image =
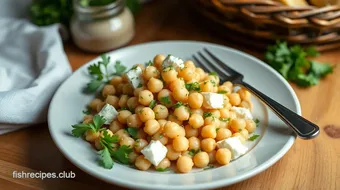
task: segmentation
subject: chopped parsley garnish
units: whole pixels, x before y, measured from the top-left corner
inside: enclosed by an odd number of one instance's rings
[[[218,75],[216,72],[210,72],[209,75],[215,76],[219,76]]]
[[[139,129],[137,128],[131,127],[127,127],[129,128],[125,128],[125,129],[128,133],[133,139],[137,139],[137,137]]]
[[[170,100],[169,96],[165,96],[165,97],[160,98],[160,100],[162,103],[167,105],[171,104],[171,100]]]
[[[195,83],[186,83],[185,86],[188,91],[195,91],[200,92],[201,91],[200,84],[197,82],[193,82]]]
[[[136,87],[141,88],[143,86],[142,83],[138,83],[140,84]]]
[[[256,127],[258,127],[260,122],[258,118],[257,117],[254,121],[256,125]]]
[[[214,85],[212,86],[216,87],[216,82],[214,80],[210,80],[210,82]]]
[[[170,168],[157,168],[156,171],[161,172],[170,171]]]
[[[178,108],[185,105],[184,103],[183,105],[183,103],[179,101],[180,102],[178,102],[172,107],[177,108]]]
[[[220,94],[224,94],[228,93],[228,91],[222,90],[221,90],[216,93]]]
[[[112,152],[111,155],[115,160],[123,164],[127,164],[129,163],[129,159],[128,156],[133,150],[129,146],[123,145],[121,146],[117,149],[118,150]]]
[[[202,151],[200,149],[194,150],[196,149],[192,149],[187,153],[191,156],[193,156],[200,152]]]
[[[242,130],[243,129],[239,129],[238,132],[241,132]]]
[[[217,131],[221,128],[216,128],[216,132],[219,132]]]
[[[225,122],[229,122],[230,120],[230,118],[219,118],[219,120]]]
[[[102,117],[98,115],[95,115],[93,118],[93,122],[88,124],[80,124],[72,125],[73,130],[72,131],[73,136],[78,137],[82,137],[87,130],[92,130],[94,132],[98,132],[102,126],[105,122],[105,119]]]
[[[255,134],[247,139],[250,141],[253,141],[257,139],[260,135]]]
[[[114,164],[113,160],[112,160],[110,152],[108,148],[107,147],[103,147],[105,148],[103,149],[98,152],[100,156],[99,164],[105,168],[108,169],[112,169],[112,168]]]
[[[149,106],[152,110],[156,105],[156,100],[152,100],[149,105]]]
[[[108,71],[108,66],[110,63],[110,57],[104,54],[102,55],[101,56],[102,60],[89,66],[88,69],[89,74],[91,75],[92,79],[87,85],[86,92],[92,93],[96,91],[96,90],[104,84],[106,84],[110,79],[110,75]],[[124,72],[126,69],[126,67],[122,65],[121,65],[120,61],[116,61],[114,66],[116,71],[111,75],[117,75],[121,76]],[[105,72],[103,72],[101,68],[104,68]]]
[[[92,114],[91,113],[91,112],[90,108],[87,108],[81,112],[86,115]]]
[[[203,115],[203,117],[204,119],[208,117],[209,117],[214,115],[210,112],[205,112]]]
[[[204,170],[211,169],[215,167],[214,165],[210,164],[208,165],[207,166],[202,169]]]
[[[153,66],[154,64],[151,60],[147,62],[146,61],[145,66]]]

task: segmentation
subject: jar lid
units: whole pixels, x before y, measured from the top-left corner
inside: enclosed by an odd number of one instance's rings
[[[80,2],[82,0],[74,0],[74,9],[77,16],[82,20],[96,20],[105,18],[117,15],[118,14],[123,10],[125,5],[125,1],[123,0],[117,0],[109,4],[101,6],[88,6],[86,7],[81,5]]]

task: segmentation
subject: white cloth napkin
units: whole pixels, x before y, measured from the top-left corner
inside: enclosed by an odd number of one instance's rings
[[[47,111],[50,100],[58,87],[71,73],[71,69],[63,48],[62,40],[59,34],[59,25],[55,25],[46,27],[38,27],[32,24],[28,20],[9,18],[1,18],[0,21],[0,134],[2,134],[35,124],[46,121],[47,117]]]

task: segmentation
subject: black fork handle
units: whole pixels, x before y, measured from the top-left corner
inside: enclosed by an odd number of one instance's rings
[[[313,123],[309,121],[292,111],[282,105],[264,94],[259,91],[250,85],[244,82],[237,83],[241,86],[245,87],[247,89],[261,100],[270,108],[275,112],[277,116],[281,118],[287,125],[291,127],[300,138],[305,139],[310,139],[316,137],[319,133],[319,127]]]

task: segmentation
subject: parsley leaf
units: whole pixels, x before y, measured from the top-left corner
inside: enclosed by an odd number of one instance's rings
[[[188,91],[195,91],[200,92],[201,91],[200,84],[198,82],[194,82],[192,83],[186,83],[185,86]]]
[[[260,135],[255,134],[255,135],[252,136],[248,138],[249,141],[253,141],[257,139]]]
[[[219,132],[217,131],[221,128],[216,128],[216,132]]]
[[[306,58],[311,57],[315,57],[319,55],[319,53],[314,47],[304,48],[298,45],[291,46],[289,47],[286,42],[277,41],[275,45],[268,46],[267,50],[265,54],[265,59],[268,64],[276,70],[284,77],[288,80],[293,82],[302,87],[306,87],[318,84],[320,79],[333,72],[333,68],[330,64],[322,64],[315,61],[311,61]]]
[[[216,93],[220,94],[224,94],[228,93],[228,91],[222,90],[221,90]]]
[[[86,115],[92,114],[91,113],[91,112],[90,108],[87,108],[81,112]]]
[[[200,152],[201,150],[200,149],[194,150],[196,149],[191,149],[188,154],[191,156],[193,156]]]
[[[208,165],[207,166],[202,169],[204,170],[210,169],[214,168],[214,165],[210,164]]]
[[[102,117],[98,115],[95,115],[93,118],[93,123],[85,124],[80,124],[72,125],[73,130],[72,131],[73,136],[78,137],[82,137],[87,130],[92,130],[94,132],[98,132],[101,127],[105,122],[105,119]]]
[[[99,151],[100,159],[99,161],[100,165],[107,169],[112,169],[112,168],[114,164],[113,160],[112,160],[110,152],[108,148],[107,147],[103,147],[105,148]]]
[[[87,92],[93,93],[94,92],[104,83],[101,81],[99,81],[95,79],[94,79],[90,81],[91,82],[87,84],[87,89],[86,87]]]
[[[119,147],[118,150],[114,151],[111,155],[114,159],[123,164],[128,164],[129,160],[128,156],[133,150],[129,146],[123,145]]]
[[[121,76],[124,72],[125,72],[126,68],[123,64],[122,66],[120,61],[116,61],[114,67],[116,71],[114,74],[115,75]]]
[[[254,121],[256,125],[256,127],[258,127],[260,122],[258,118],[257,117]]]
[[[149,105],[149,106],[152,110],[156,105],[156,100],[152,100]]]
[[[174,108],[178,108],[182,106],[184,106],[184,104],[183,103],[179,101],[180,102],[178,102],[174,105],[173,106]]]
[[[230,118],[219,118],[219,120],[225,122],[229,122],[230,120]]]
[[[147,62],[146,61],[145,66],[153,66],[154,64],[151,60]]]
[[[171,104],[171,100],[170,100],[169,96],[165,96],[165,97],[160,98],[160,100],[163,104],[167,105]]]
[[[209,117],[214,115],[210,112],[205,112],[203,115],[203,117],[204,119],[208,117]]]
[[[218,75],[216,72],[210,72],[209,75],[215,76],[219,76]]]
[[[112,147],[112,143],[116,143],[119,142],[119,137],[116,135],[110,135],[107,130],[104,130],[102,135],[100,139],[100,142],[103,147],[106,147],[110,149],[108,150],[112,150],[113,146]]]
[[[125,129],[133,139],[137,139],[137,137],[139,129],[137,128],[131,127],[129,127]]]
[[[171,169],[169,168],[157,168],[156,171],[161,172],[169,171]]]

